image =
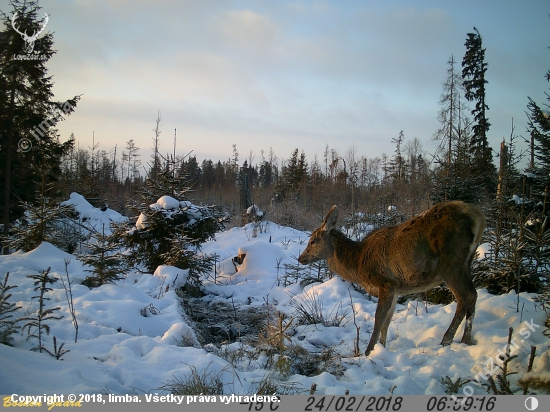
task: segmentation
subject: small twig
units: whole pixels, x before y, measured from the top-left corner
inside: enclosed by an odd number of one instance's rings
[[[310,388],[309,394],[312,395],[314,395],[316,391],[317,387],[317,384],[313,383]]]
[[[528,365],[527,372],[529,373],[532,369],[536,353],[536,348],[535,346],[531,346],[531,350]],[[527,395],[528,389],[528,384],[526,384],[523,388],[523,395]]]
[[[531,346],[530,358],[529,359],[527,372],[530,372],[532,369],[536,353],[536,348],[535,346]]]
[[[78,333],[78,328],[79,328],[76,316],[73,300],[72,289],[71,287],[72,283],[70,280],[69,275],[68,266],[70,262],[70,259],[64,259],[67,282],[66,284],[62,276],[60,276],[61,282],[66,294],[66,296],[70,312],[72,317],[72,321],[75,328],[75,343],[77,343]]]
[[[348,292],[352,309],[353,317],[353,322],[356,328],[356,338],[354,344],[354,356],[359,356],[360,354],[359,342],[360,330],[360,326],[357,325],[356,320],[356,312],[354,306],[350,290],[348,287]]]
[[[231,296],[231,300],[234,314],[234,320],[237,322],[238,321],[237,314],[236,306],[234,301],[233,296]]]

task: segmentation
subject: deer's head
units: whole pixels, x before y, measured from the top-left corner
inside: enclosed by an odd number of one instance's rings
[[[313,232],[306,248],[298,258],[298,262],[305,265],[313,263],[317,261],[327,259],[333,253],[333,248],[330,237],[330,232],[336,225],[338,217],[338,209],[335,204],[328,213],[323,222],[322,225]]]
[[[38,37],[45,28],[50,17],[46,14],[41,26],[39,30],[37,30],[30,36],[25,32],[27,31],[21,32],[16,26],[15,21],[17,17],[18,12],[15,12],[12,18],[12,26],[16,32],[20,34],[25,43],[24,51],[28,54],[32,53],[34,49],[35,42],[38,38]]]

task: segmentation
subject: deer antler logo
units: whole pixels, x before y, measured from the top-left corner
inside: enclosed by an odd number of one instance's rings
[[[40,29],[34,32],[32,36],[28,36],[26,32],[19,31],[15,24],[15,21],[17,17],[18,12],[15,12],[12,18],[12,26],[16,32],[20,34],[25,43],[24,51],[28,54],[32,54],[34,49],[35,42],[40,34],[45,28],[50,17],[46,14]]]

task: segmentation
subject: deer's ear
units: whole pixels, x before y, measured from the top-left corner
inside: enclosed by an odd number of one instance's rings
[[[338,218],[338,209],[336,205],[334,205],[328,213],[324,220],[322,227],[323,232],[324,231],[329,231],[333,229],[336,225]]]

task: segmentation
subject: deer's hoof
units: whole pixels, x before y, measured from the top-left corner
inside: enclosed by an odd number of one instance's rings
[[[461,343],[463,343],[467,345],[476,345],[477,343],[477,341],[476,340],[472,338],[466,339],[463,338],[461,341]]]
[[[442,346],[447,346],[451,344],[452,343],[452,339],[444,338],[443,339],[440,344]]]
[[[372,346],[372,347],[369,345],[366,350],[365,352],[365,356],[367,356],[367,357],[371,354],[374,349],[376,345],[377,344],[373,345]]]

